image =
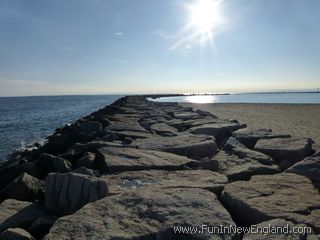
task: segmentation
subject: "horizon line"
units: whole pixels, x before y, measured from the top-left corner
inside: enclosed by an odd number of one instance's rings
[[[19,97],[46,97],[79,96],[120,96],[141,95],[195,95],[221,95],[226,94],[224,95],[230,94],[228,95],[237,94],[255,94],[253,93],[259,94],[286,93],[320,93],[320,88],[316,88],[312,89],[306,89],[284,90],[274,90],[254,91],[250,91],[228,92],[224,91],[214,92],[183,92],[159,93],[84,93],[56,94],[46,94],[24,95],[8,95],[0,96],[0,98]]]

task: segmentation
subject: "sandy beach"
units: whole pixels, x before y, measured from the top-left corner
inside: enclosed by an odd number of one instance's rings
[[[243,123],[247,123],[249,127],[254,129],[265,128],[269,128],[276,132],[287,134],[291,134],[292,136],[303,137],[311,137],[317,144],[316,148],[319,149],[320,139],[320,104],[195,104],[183,103],[184,106],[191,106],[195,109],[200,109],[208,111],[223,119],[235,119]]]

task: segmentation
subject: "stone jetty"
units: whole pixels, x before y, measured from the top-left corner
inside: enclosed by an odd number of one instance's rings
[[[317,239],[320,233],[320,154],[311,149],[314,142],[310,139],[298,138],[272,132],[270,129],[252,129],[244,123],[233,120],[220,119],[209,112],[182,106],[176,103],[161,103],[149,101],[147,96],[127,96],[73,123],[58,129],[49,137],[44,145],[33,149],[13,153],[9,160],[0,167],[0,239],[43,239],[47,240],[66,239],[131,239],[152,239],[159,240],[184,239]],[[311,228],[313,233],[283,234],[267,236],[263,234],[243,233],[229,231],[212,233],[212,227],[225,226],[249,227],[253,225],[264,227],[269,226],[302,226]]]

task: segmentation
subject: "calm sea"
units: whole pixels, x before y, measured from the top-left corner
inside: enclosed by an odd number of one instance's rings
[[[167,97],[160,98],[153,100],[160,102],[178,102],[201,103],[272,103],[295,104],[320,104],[320,93],[250,93],[248,94],[242,94],[220,95],[199,95],[189,96]]]
[[[41,142],[44,138],[53,133],[55,129],[64,125],[70,123],[103,107],[112,103],[120,97],[119,95],[100,95],[96,96],[50,96],[28,97],[0,97],[0,162],[6,158],[8,154],[17,149],[24,148],[29,144],[36,142]]]

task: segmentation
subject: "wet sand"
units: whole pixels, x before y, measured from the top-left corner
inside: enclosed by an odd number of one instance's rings
[[[183,103],[184,106],[191,106],[195,109],[200,109],[208,111],[223,119],[236,119],[241,122],[247,123],[249,127],[254,129],[265,128],[269,128],[276,132],[287,134],[291,134],[292,136],[312,138],[317,144],[316,149],[320,149],[320,104],[195,104]]]

